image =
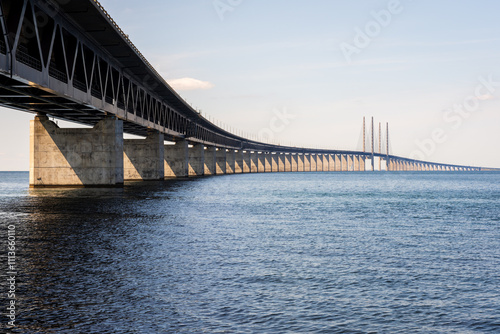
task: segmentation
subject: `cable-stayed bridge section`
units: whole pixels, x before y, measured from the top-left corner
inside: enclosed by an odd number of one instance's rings
[[[375,157],[385,161],[387,170],[481,170],[476,167],[441,164],[414,160],[376,152],[308,149],[269,144],[247,139],[229,132],[212,123],[189,105],[168,85],[96,0],[0,0],[0,105],[36,114],[31,124],[30,186],[111,186],[123,184],[124,180],[155,180],[167,177],[182,177],[233,173],[315,171],[366,171],[367,158],[374,164]],[[89,129],[62,129],[50,120],[48,116],[93,126]],[[123,139],[123,132],[145,137],[147,139]],[[176,145],[165,145],[166,139]]]

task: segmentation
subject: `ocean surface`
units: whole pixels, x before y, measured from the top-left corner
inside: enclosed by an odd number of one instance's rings
[[[30,333],[500,333],[500,172],[468,173],[426,172],[388,173],[290,173],[233,175],[161,182],[128,183],[123,189],[73,189],[29,190],[28,174],[1,172],[0,177],[1,332]],[[15,239],[14,286],[9,281],[7,252],[9,231]],[[8,307],[13,300],[15,304],[15,327],[8,328]],[[6,298],[12,286],[15,290],[15,298]]]

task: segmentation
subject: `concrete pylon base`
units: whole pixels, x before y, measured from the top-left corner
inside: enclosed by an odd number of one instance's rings
[[[103,119],[91,129],[60,128],[45,116],[37,116],[30,123],[30,187],[95,187],[122,186],[124,178],[123,173],[123,122],[112,118]]]
[[[124,139],[124,180],[160,180],[164,179],[164,135],[157,132],[156,133],[152,133],[145,139]]]

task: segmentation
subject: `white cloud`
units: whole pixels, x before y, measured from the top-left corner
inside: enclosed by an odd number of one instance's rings
[[[478,101],[479,100],[483,100],[481,101],[490,100],[494,100],[495,98],[496,97],[490,94],[483,94],[485,95],[477,96]]]
[[[169,85],[173,88],[178,91],[199,90],[205,90],[213,88],[215,86],[211,82],[198,80],[193,78],[179,78],[181,79],[176,79],[168,80]]]

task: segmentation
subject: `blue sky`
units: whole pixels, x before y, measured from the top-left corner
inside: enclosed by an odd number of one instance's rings
[[[500,141],[500,26],[498,19],[500,1],[456,1],[401,0],[381,1],[299,0],[158,0],[144,1],[120,0],[100,0],[102,4],[147,58],[187,101],[207,115],[239,131],[270,137],[284,144],[343,149],[359,149],[362,118],[374,116],[377,122],[390,122],[391,153],[445,163],[500,167],[500,155],[496,146]],[[27,170],[29,158],[29,120],[33,116],[16,111],[0,109],[0,170]]]

